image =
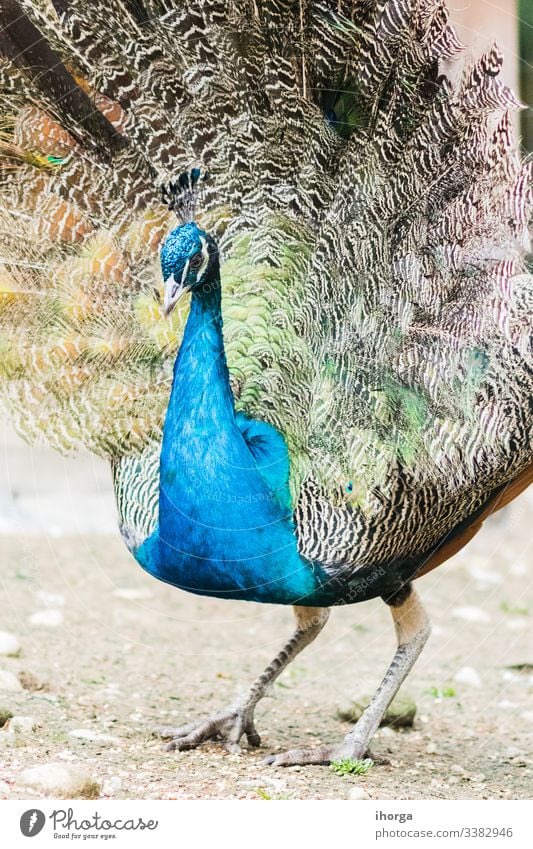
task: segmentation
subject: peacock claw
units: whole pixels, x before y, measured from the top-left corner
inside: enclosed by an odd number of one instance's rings
[[[260,747],[261,741],[255,728],[252,710],[240,706],[236,706],[212,715],[203,720],[199,720],[176,728],[167,726],[155,728],[153,733],[159,738],[171,740],[165,747],[165,751],[183,751],[195,748],[209,740],[221,740],[225,749],[232,753],[241,753],[240,741],[242,736],[246,736],[247,742],[250,747]]]
[[[337,760],[350,759],[357,760],[369,757],[377,764],[389,764],[388,759],[372,755],[366,745],[353,745],[349,747],[343,744],[335,746],[325,746],[314,749],[295,749],[266,757],[264,761],[267,765],[276,766],[316,765],[328,765]]]

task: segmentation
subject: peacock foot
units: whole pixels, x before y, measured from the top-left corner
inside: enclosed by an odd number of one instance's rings
[[[259,747],[261,742],[254,725],[253,706],[236,705],[212,715],[203,720],[192,722],[176,728],[172,727],[160,727],[153,730],[155,735],[170,741],[165,747],[167,751],[182,751],[195,748],[208,740],[221,740],[224,747],[227,751],[238,754],[241,750],[239,742],[244,735],[250,747]]]
[[[358,743],[350,741],[349,746],[346,741],[337,746],[325,746],[314,749],[294,749],[275,755],[271,755],[265,758],[265,763],[274,766],[317,765],[327,765],[337,761],[350,760],[361,760],[365,758],[371,758],[376,764],[389,764],[390,760],[374,754],[369,750],[366,743]]]

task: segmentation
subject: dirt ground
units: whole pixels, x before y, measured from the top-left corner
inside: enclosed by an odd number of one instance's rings
[[[257,725],[263,748],[229,756],[213,743],[188,753],[167,753],[150,732],[153,725],[185,722],[226,705],[270,660],[292,627],[291,609],[205,599],[174,590],[146,575],[130,557],[118,537],[1,537],[0,629],[16,635],[22,647],[17,657],[0,657],[0,668],[19,675],[25,687],[21,692],[0,691],[0,706],[17,715],[34,717],[38,730],[17,735],[15,743],[0,735],[0,796],[4,798],[39,798],[39,793],[20,786],[23,769],[56,760],[83,765],[102,785],[102,795],[117,798],[345,799],[357,784],[374,799],[455,798],[531,798],[533,794],[533,573],[529,529],[532,501],[527,497],[486,526],[480,537],[452,561],[418,583],[434,626],[433,635],[405,687],[418,706],[413,730],[381,729],[374,742],[374,750],[391,758],[390,766],[374,766],[365,777],[339,776],[326,767],[271,768],[261,761],[267,753],[297,746],[311,746],[341,738],[349,726],[335,717],[336,708],[352,697],[373,692],[395,648],[389,613],[380,600],[335,610],[323,634],[291,666],[257,710]],[[110,741],[76,739],[68,734],[77,728],[112,736]]]

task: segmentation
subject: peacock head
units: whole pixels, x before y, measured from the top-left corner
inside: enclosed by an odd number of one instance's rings
[[[164,313],[168,316],[184,293],[191,291],[208,292],[218,283],[218,248],[213,238],[193,222],[189,222],[174,229],[168,236],[161,249],[161,264],[164,281]]]
[[[178,179],[162,187],[162,198],[164,203],[175,212],[181,224],[168,235],[161,249],[161,263],[164,280],[164,314],[169,315],[183,294],[188,291],[209,293],[218,283],[218,248],[213,238],[199,227],[194,221],[195,211],[200,185],[209,176],[202,173],[198,167],[179,175]]]

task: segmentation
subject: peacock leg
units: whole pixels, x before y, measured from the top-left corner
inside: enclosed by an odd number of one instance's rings
[[[203,720],[192,722],[177,728],[165,727],[154,729],[154,733],[165,739],[170,739],[167,750],[185,750],[195,748],[207,740],[221,738],[226,749],[233,752],[238,752],[240,738],[245,735],[250,746],[260,746],[260,738],[254,726],[254,711],[257,704],[267,693],[273,683],[292,660],[308,645],[313,641],[323,628],[329,616],[329,608],[294,607],[297,623],[295,631],[287,643],[265,670],[254,682],[248,691],[231,706],[212,715]]]
[[[410,586],[404,593],[389,602],[398,641],[397,649],[389,668],[372,700],[353,728],[340,744],[312,749],[297,749],[268,757],[265,762],[273,765],[280,766],[311,764],[326,764],[343,759],[360,759],[366,755],[370,741],[378,728],[384,714],[421,652],[430,634],[430,623],[416,591]]]

